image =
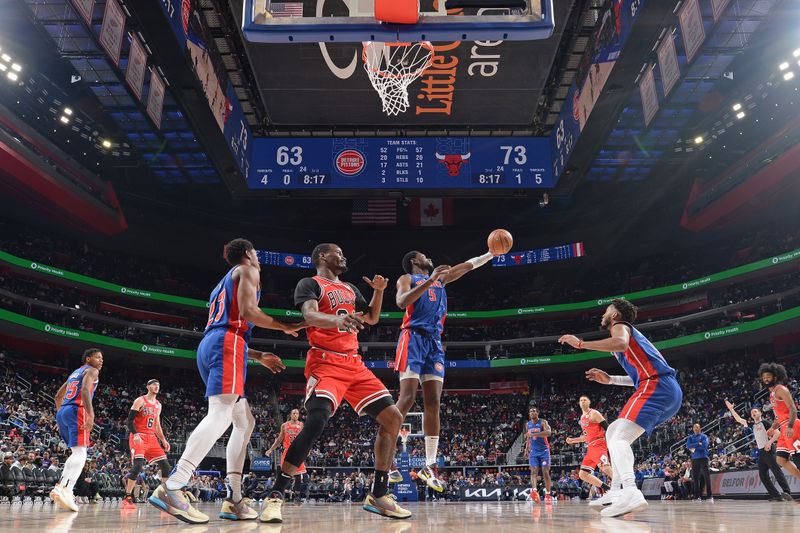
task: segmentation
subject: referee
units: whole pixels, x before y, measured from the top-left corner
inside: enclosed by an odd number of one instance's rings
[[[770,497],[770,501],[793,501],[790,488],[784,475],[776,460],[773,444],[779,438],[780,433],[776,432],[772,439],[768,439],[767,432],[768,424],[763,421],[761,411],[754,407],[751,412],[753,423],[752,429],[758,449],[758,456],[759,476]],[[725,404],[735,420],[744,427],[748,426],[748,422],[736,412],[734,406],[726,399]],[[769,476],[770,470],[784,492],[779,493]]]
[[[702,488],[700,482],[701,474],[705,478],[704,480],[708,499],[713,500],[712,488],[710,475],[708,450],[709,448],[709,440],[707,436],[701,432],[701,427],[699,423],[693,424],[693,435],[688,437],[686,446],[691,453],[692,474],[695,496],[698,501],[702,496]]]

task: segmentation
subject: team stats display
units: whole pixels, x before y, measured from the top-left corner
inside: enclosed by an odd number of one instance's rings
[[[555,180],[550,161],[549,141],[545,138],[517,137],[393,137],[387,138],[261,138],[253,140],[251,164],[248,175],[248,186],[252,189],[498,189],[502,188],[515,189],[554,188]]]

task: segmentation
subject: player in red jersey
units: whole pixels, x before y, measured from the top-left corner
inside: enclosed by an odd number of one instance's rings
[[[589,397],[584,395],[579,398],[579,403],[582,413],[580,420],[582,435],[578,437],[567,437],[566,443],[572,445],[586,442],[588,446],[586,454],[581,464],[579,475],[581,480],[606,491],[610,490],[610,486],[592,474],[597,467],[611,480],[613,472],[610,464],[608,451],[605,438],[605,430],[609,426],[603,415],[596,410],[591,408],[591,403]]]
[[[289,447],[297,436],[302,430],[304,425],[300,419],[300,413],[299,409],[293,409],[290,413],[290,419],[282,424],[279,432],[272,446],[267,450],[265,455],[269,456],[280,446],[282,441],[283,452],[281,458],[281,465],[284,461]],[[307,472],[305,464],[303,462],[297,469],[294,478],[294,486],[299,490],[303,482],[303,477]]]
[[[358,333],[366,324],[373,325],[378,323],[384,292],[389,280],[379,275],[363,279],[374,291],[369,305],[356,286],[339,280],[339,276],[347,271],[347,262],[339,246],[327,243],[316,246],[311,254],[318,275],[300,281],[295,289],[294,300],[301,310],[308,328],[306,333],[310,346],[306,360],[305,375],[307,381],[305,406],[307,413],[304,427],[288,448],[280,471],[260,518],[263,522],[280,523],[284,491],[343,399],[347,401],[359,415],[369,415],[377,421],[379,427],[374,449],[375,479],[363,507],[367,511],[393,518],[408,518],[412,514],[401,507],[388,493],[388,475],[403,417],[385,386],[364,364],[358,352]]]
[[[762,382],[770,391],[770,403],[775,414],[775,420],[772,426],[768,431],[768,437],[772,439],[777,430],[780,435],[777,441],[776,450],[776,456],[778,464],[796,478],[800,480],[800,471],[790,459],[792,454],[800,452],[800,425],[798,421],[796,404],[787,386],[788,380],[788,375],[784,366],[776,363],[766,363],[761,365],[758,372]]]
[[[147,394],[139,397],[134,401],[127,418],[126,425],[129,432],[129,447],[131,452],[132,466],[126,484],[126,495],[123,501],[122,508],[136,509],[132,494],[137,479],[145,464],[157,463],[161,472],[162,481],[166,481],[172,469],[165,454],[170,450],[170,446],[164,435],[160,420],[162,405],[156,398],[160,390],[160,382],[156,379],[152,379],[147,382]]]

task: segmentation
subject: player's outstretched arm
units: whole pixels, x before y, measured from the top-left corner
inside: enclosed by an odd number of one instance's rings
[[[284,424],[280,425],[280,430],[275,440],[270,448],[266,451],[265,455],[269,455],[275,450],[277,449],[284,437]]]
[[[567,437],[566,439],[566,443],[570,445],[575,444],[583,443],[586,442],[586,437],[582,435],[583,436],[577,437]]]
[[[736,412],[735,407],[730,401],[726,399],[725,402],[726,406],[734,419],[738,423],[746,427],[748,425],[746,420],[743,418]]]
[[[373,294],[370,302],[368,311],[364,315],[364,322],[370,325],[374,325],[378,323],[382,306],[382,302],[385,289],[388,285],[388,279],[380,275],[375,275],[372,280],[366,277],[361,278],[373,289]]]
[[[486,253],[480,256],[474,257],[462,263],[456,265],[450,268],[449,272],[444,275],[442,281],[445,285],[453,282],[459,279],[467,273],[486,264],[492,259],[493,255],[491,252],[487,251]]]
[[[234,274],[238,274],[238,286],[237,297],[240,309],[240,316],[249,322],[253,323],[257,326],[262,328],[281,331],[289,335],[296,337],[298,336],[297,331],[307,326],[303,323],[289,324],[278,321],[267,315],[257,306],[257,293],[259,281],[259,274],[256,268],[250,265],[241,265]]]
[[[611,336],[609,338],[596,341],[583,341],[574,335],[566,334],[560,337],[558,342],[561,344],[568,344],[574,348],[579,349],[613,352],[623,352],[628,349],[630,338],[630,331],[624,324],[614,324],[611,328],[610,332]]]
[[[278,356],[270,352],[266,352],[255,350],[249,347],[248,352],[248,358],[256,361],[260,364],[274,373],[278,373],[286,368],[286,366]]]
[[[396,295],[396,303],[399,308],[404,310],[415,302],[441,277],[448,272],[450,267],[445,265],[441,265],[436,267],[427,280],[417,286],[411,287],[411,275],[405,274],[399,278],[396,285],[397,290]]]

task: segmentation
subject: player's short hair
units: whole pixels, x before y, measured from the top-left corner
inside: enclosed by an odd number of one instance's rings
[[[403,258],[402,263],[402,268],[407,274],[411,274],[413,269],[412,260],[421,252],[414,250],[406,253]]]
[[[322,243],[315,246],[311,254],[312,262],[316,267],[319,264],[321,255],[331,250],[336,245],[332,243]]]
[[[224,250],[224,258],[229,265],[233,266],[238,265],[250,250],[254,249],[253,244],[248,240],[242,238],[238,238],[232,240],[225,245]]]
[[[636,320],[638,309],[635,305],[628,301],[620,298],[616,298],[611,300],[610,304],[613,305],[618,312],[622,321],[632,323]]]
[[[776,363],[763,363],[759,368],[758,375],[761,376],[765,373],[771,373],[776,379],[779,384],[784,384],[788,383],[788,374],[785,367],[783,365]]]
[[[84,362],[88,359],[92,357],[95,353],[101,352],[101,350],[97,348],[89,348],[83,352],[83,360]]]
[[[589,397],[587,397],[589,396],[584,394],[579,397],[579,400],[583,398],[585,398],[590,401],[591,401]]]

